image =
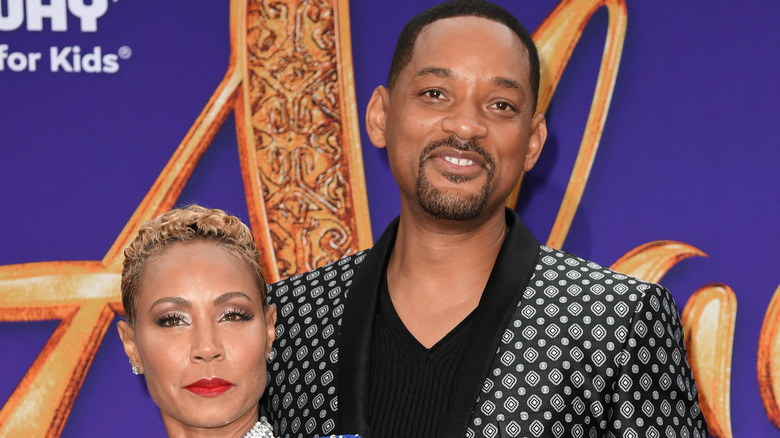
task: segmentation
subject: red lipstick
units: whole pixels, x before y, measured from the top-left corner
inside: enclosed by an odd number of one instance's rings
[[[230,389],[235,385],[228,381],[215,377],[213,378],[204,378],[184,387],[186,389],[199,396],[206,397],[215,397],[221,395]]]

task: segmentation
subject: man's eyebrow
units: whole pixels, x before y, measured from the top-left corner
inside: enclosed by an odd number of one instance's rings
[[[508,78],[502,77],[495,77],[491,79],[491,83],[495,86],[503,88],[516,90],[522,95],[523,99],[527,99],[526,92],[519,82]]]
[[[522,91],[522,87],[519,82],[514,80],[502,77],[495,77],[491,79],[491,83],[496,86],[504,88],[508,88],[517,89]]]
[[[451,69],[436,67],[426,67],[421,70],[414,75],[415,78],[430,75],[442,78],[453,77],[455,73]]]

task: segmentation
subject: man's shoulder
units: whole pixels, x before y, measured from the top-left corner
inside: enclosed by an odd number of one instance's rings
[[[559,250],[543,245],[539,245],[539,253],[534,277],[537,281],[546,280],[551,283],[556,283],[561,286],[575,284],[581,286],[589,286],[588,289],[598,292],[607,286],[619,293],[627,288],[642,292],[655,288],[664,288],[662,286],[613,270],[598,263],[563,250]]]
[[[294,275],[268,285],[268,297],[273,304],[279,299],[287,295],[300,296],[308,292],[308,295],[318,296],[327,291],[336,288],[341,289],[350,285],[350,280],[358,266],[363,262],[370,249],[366,249],[343,257],[342,258],[306,272]]]
[[[541,298],[544,302],[555,301],[570,308],[573,303],[598,312],[602,308],[613,308],[618,314],[628,316],[649,303],[655,309],[662,306],[666,312],[677,311],[673,297],[664,286],[612,270],[600,264],[568,252],[540,245],[536,267],[527,288],[524,292],[526,300],[532,297]]]
[[[671,296],[663,287],[610,269],[574,254],[541,245],[531,279],[522,292],[522,298],[498,343],[498,347],[469,424],[470,434],[477,435],[489,425],[506,435],[523,436],[537,435],[584,436],[602,426],[607,436],[661,436],[664,432],[686,436],[698,436],[690,429],[695,421],[699,430],[707,430],[698,405],[692,375],[685,359],[682,328]],[[676,409],[666,409],[673,401]]]

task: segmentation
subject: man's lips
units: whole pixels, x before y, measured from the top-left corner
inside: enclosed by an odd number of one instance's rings
[[[420,155],[419,172],[423,172],[425,167],[429,164],[451,182],[461,182],[473,179],[486,171],[489,181],[495,169],[495,165],[492,158],[475,139],[463,140],[453,137],[449,137],[432,142],[425,147]]]
[[[235,386],[234,384],[226,380],[214,377],[216,378],[204,378],[184,387],[186,389],[197,395],[205,397],[214,397],[220,395]]]
[[[476,166],[485,167],[486,163],[483,157],[477,153],[469,151],[463,151],[444,147],[433,151],[428,157],[431,159],[441,159],[454,166],[459,167]]]
[[[429,162],[437,172],[442,174],[451,182],[462,182],[473,179],[480,175],[486,170],[485,161],[479,154],[467,151],[463,151],[453,150],[449,148],[440,148],[429,155]],[[428,176],[433,177],[430,173]]]
[[[466,166],[476,164],[473,160],[448,156],[444,155],[443,158],[444,160],[449,162],[458,166]]]

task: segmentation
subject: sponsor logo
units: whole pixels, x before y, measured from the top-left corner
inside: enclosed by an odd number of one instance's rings
[[[62,47],[54,46],[50,47],[48,53],[48,67],[51,72],[80,73],[106,73],[111,74],[119,71],[119,59],[129,59],[132,53],[131,49],[125,46],[121,47],[117,53],[104,53],[100,46],[96,46],[89,50],[82,49],[79,45]],[[39,70],[44,54],[40,52],[27,52],[11,51],[8,44],[0,44],[0,72],[6,71],[17,72],[35,72]]]
[[[105,14],[108,8],[108,0],[94,0],[87,2],[83,0],[50,0],[44,4],[43,0],[6,0],[0,2],[0,31],[13,31],[22,27],[26,23],[27,31],[43,31],[45,19],[50,25],[52,31],[64,32],[68,30],[68,13],[78,18],[80,22],[80,28],[82,32],[97,32],[97,20]]]
[[[107,13],[109,0],[0,0],[0,32],[8,32],[24,30],[31,32],[40,32],[50,30],[54,32],[68,32],[68,22],[73,27],[74,23],[78,23],[78,29],[84,33],[94,33],[98,31],[98,20]],[[115,54],[105,50],[101,46],[83,47],[76,45],[53,45],[46,50],[32,51],[22,51],[16,50],[8,44],[0,43],[0,72],[28,72],[49,71],[55,73],[100,73],[113,74],[119,71],[120,65],[119,61],[130,58],[132,51],[128,46],[122,46]]]

